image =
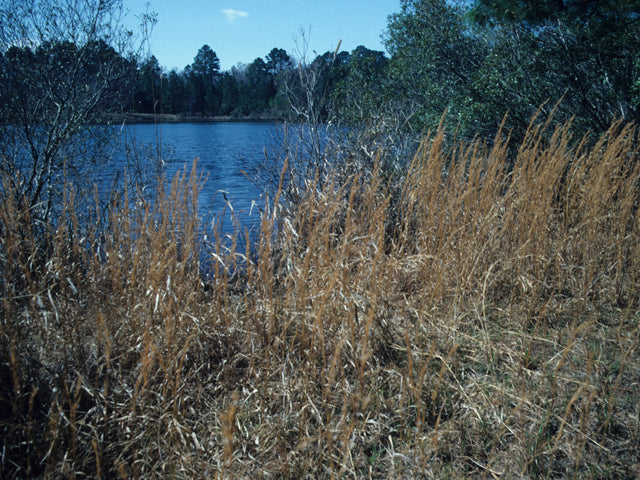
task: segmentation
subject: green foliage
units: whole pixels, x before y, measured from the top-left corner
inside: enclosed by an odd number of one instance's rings
[[[222,76],[220,83],[221,100],[220,111],[221,115],[230,115],[237,106],[239,99],[239,88],[237,79],[232,74],[225,72]]]
[[[248,65],[235,67],[227,72],[221,72],[218,55],[207,44],[199,49],[193,62],[182,71],[174,70],[165,75],[157,61],[153,56],[137,68],[135,76],[136,89],[133,95],[133,108],[135,112],[146,113],[162,113],[205,116],[259,117],[276,118],[286,116],[286,105],[280,94],[277,100],[279,82],[294,66],[291,58],[284,49],[273,48],[264,59],[258,58]]]
[[[261,58],[256,58],[247,68],[245,73],[246,79],[241,88],[240,107],[245,114],[251,112],[261,113],[268,107],[268,103],[275,93],[273,81],[271,76],[268,71],[266,62]]]
[[[581,1],[481,0],[462,2],[443,0],[401,0],[399,11],[389,17],[385,38],[388,55],[359,46],[353,52],[327,51],[314,59],[294,61],[285,50],[273,47],[265,57],[222,73],[217,55],[209,45],[202,45],[191,64],[182,71],[164,72],[154,55],[137,65],[99,39],[81,46],[66,38],[20,50],[7,40],[2,55],[2,84],[20,83],[24,92],[38,96],[33,87],[43,83],[42,78],[61,78],[78,69],[68,68],[74,51],[95,49],[90,58],[107,58],[128,68],[128,77],[108,84],[112,92],[129,91],[129,106],[136,112],[206,116],[220,116],[338,121],[372,130],[409,136],[425,129],[435,129],[446,111],[446,121],[456,126],[458,137],[490,137],[507,113],[505,127],[517,140],[523,137],[532,114],[542,105],[546,114],[559,102],[554,118],[561,123],[575,117],[574,128],[581,133],[604,131],[615,117],[636,121],[640,115],[640,33],[639,0],[611,1]],[[24,103],[6,87],[0,94],[4,118],[15,117],[16,106]],[[92,82],[90,76],[104,78],[99,62],[83,66],[77,83]],[[41,79],[26,75],[16,63],[19,57],[24,64],[38,64]],[[106,111],[118,104],[103,94],[90,111]]]
[[[284,49],[277,48],[273,48],[266,57],[266,67],[267,71],[270,75],[275,76],[290,69],[294,66],[291,58]]]
[[[174,69],[170,71],[167,77],[167,83],[162,92],[161,104],[165,113],[174,114],[178,114],[185,111],[186,97],[187,97],[185,81],[183,76]]]
[[[134,107],[136,111],[148,113],[160,113],[158,106],[158,99],[160,95],[161,87],[161,80],[162,71],[159,63],[156,57],[152,55],[139,66],[136,78],[136,89],[134,93]]]
[[[370,50],[363,46],[358,46],[348,57],[344,57],[339,65],[343,68],[333,74],[332,90],[331,94],[334,105],[339,113],[341,118],[351,124],[361,124],[382,108],[382,104],[387,95],[388,88],[386,74],[388,59],[383,52]]]
[[[199,50],[191,66],[187,75],[187,83],[191,99],[191,113],[198,113],[208,115],[214,115],[218,113],[219,105],[219,94],[216,87],[218,81],[220,69],[220,62],[216,54],[208,45],[204,45]]]
[[[418,104],[414,121],[416,125],[433,128],[445,109],[449,119],[459,126],[461,136],[489,135],[508,113],[506,126],[518,138],[522,138],[532,114],[542,104],[547,111],[559,101],[556,121],[563,122],[575,116],[574,128],[581,132],[603,132],[616,116],[635,121],[640,115],[634,83],[638,77],[637,61],[640,48],[640,21],[637,1],[612,2],[578,1],[479,0],[475,2],[455,4],[442,0],[403,0],[400,12],[390,17],[387,33],[387,47],[391,54],[391,93],[409,109]]]
[[[614,115],[630,120],[638,120],[639,113],[634,99],[633,84],[639,75],[635,66],[640,46],[640,4],[637,0],[621,1],[576,1],[534,2],[530,0],[478,0],[471,13],[472,18],[481,23],[489,23],[505,30],[518,30],[534,40],[526,49],[535,59],[531,71],[539,75],[535,86],[552,101],[557,101],[563,94],[565,99],[561,108],[577,116],[578,122],[586,128],[596,131],[605,131]]]
[[[420,127],[434,127],[446,109],[452,117],[462,120],[465,107],[480,100],[480,94],[472,88],[482,58],[486,56],[486,42],[472,30],[471,26],[464,22],[462,11],[444,0],[428,0],[416,1],[404,0],[401,5],[401,11],[391,16],[388,26],[386,44],[391,56],[392,93],[410,109],[412,104],[419,106],[414,116],[414,122]]]
[[[595,31],[600,30],[600,34],[606,34],[621,26],[621,22],[630,21],[637,21],[640,10],[640,1],[635,0],[492,0],[475,0],[471,13],[474,20],[480,23],[526,23],[531,26],[538,26],[558,22],[575,25]]]

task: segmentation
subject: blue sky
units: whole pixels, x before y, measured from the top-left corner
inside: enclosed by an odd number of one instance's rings
[[[385,50],[381,36],[387,25],[387,16],[400,10],[400,0],[166,0],[124,0],[124,5],[129,11],[127,23],[136,24],[135,15],[145,10],[145,6],[148,2],[150,10],[156,12],[158,21],[150,38],[150,52],[156,56],[163,67],[181,69],[190,64],[201,46],[207,44],[216,52],[221,62],[221,70],[228,70],[239,63],[251,63],[255,58],[266,56],[273,47],[284,48],[291,56],[300,57],[303,44],[300,33],[302,28],[307,39],[309,60],[317,55],[335,49],[342,39],[340,50],[351,51],[360,45],[376,50]]]

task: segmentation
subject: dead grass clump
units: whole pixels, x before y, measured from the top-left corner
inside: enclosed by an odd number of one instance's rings
[[[378,170],[365,180],[356,174],[341,183],[308,181],[295,208],[282,213],[277,197],[263,219],[261,236],[251,251],[238,252],[202,242],[196,199],[203,180],[195,167],[159,191],[155,202],[113,205],[106,230],[77,220],[72,190],[68,190],[61,220],[36,233],[27,208],[13,200],[8,182],[4,185],[0,218],[2,313],[0,344],[0,422],[3,477],[228,478],[458,478],[462,476],[517,478],[560,477],[630,478],[638,473],[640,362],[638,348],[639,266],[638,210],[640,179],[634,127],[617,124],[594,145],[571,138],[571,125],[549,132],[549,124],[533,124],[515,159],[508,159],[508,138],[499,132],[491,149],[480,142],[445,150],[443,129],[425,139],[406,176],[399,202],[395,204]],[[211,258],[209,275],[202,277],[202,260]],[[96,207],[95,218],[106,218]]]

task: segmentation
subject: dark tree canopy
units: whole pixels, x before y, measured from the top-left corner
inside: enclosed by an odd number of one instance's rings
[[[281,98],[275,98],[278,94],[278,84],[285,75],[294,68],[294,62],[284,49],[274,48],[263,58],[258,58],[247,65],[239,65],[226,72],[221,71],[219,57],[209,45],[204,45],[198,50],[193,62],[181,71],[174,70],[165,74],[153,55],[138,65],[136,72],[136,88],[133,105],[134,111],[142,113],[162,113],[203,116],[220,116],[266,118],[281,118],[287,116],[286,107]]]
[[[505,22],[516,23],[525,22],[533,26],[559,22],[581,25],[599,26],[603,34],[605,29],[624,27],[622,23],[638,21],[640,12],[640,1],[636,0],[477,0],[472,11],[473,18],[480,23],[492,22],[497,23]]]
[[[191,66],[191,73],[202,80],[209,85],[215,84],[220,72],[220,62],[216,53],[212,50],[210,46],[205,44],[198,51]]]
[[[414,119],[432,127],[444,111],[469,135],[488,135],[498,127],[504,115],[508,113],[507,127],[517,136],[523,134],[533,113],[542,105],[547,112],[559,101],[556,119],[562,122],[575,116],[576,131],[595,132],[606,130],[615,116],[634,121],[639,118],[638,75],[640,43],[639,1],[543,0],[478,0],[474,2],[456,3],[443,0],[402,0],[400,12],[391,16],[386,35],[387,47],[392,56],[390,66],[392,90],[390,95],[415,112]]]
[[[152,113],[160,113],[158,97],[159,99],[161,88],[161,83],[162,69],[156,57],[153,55],[146,60],[142,62],[138,68],[138,72],[136,84],[136,90],[134,94],[134,102],[136,110]]]
[[[291,58],[284,49],[277,48],[273,48],[266,57],[266,66],[268,73],[272,75],[276,75],[293,67],[293,62]]]

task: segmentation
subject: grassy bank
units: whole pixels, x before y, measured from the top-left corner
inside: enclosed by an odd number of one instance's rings
[[[400,193],[392,194],[376,172],[316,188],[312,181],[294,212],[283,212],[274,206],[264,214],[261,238],[241,275],[234,266],[248,255],[201,242],[196,200],[201,181],[195,172],[176,177],[152,204],[126,204],[109,212],[107,230],[76,221],[73,192],[67,192],[65,217],[36,240],[28,211],[14,202],[7,182],[0,212],[2,315],[0,343],[0,436],[2,459],[0,477],[202,478],[632,478],[640,473],[640,354],[638,347],[640,308],[640,169],[634,128],[616,125],[593,146],[570,141],[570,126],[557,130],[551,139],[532,127],[512,163],[505,140],[488,149],[478,142],[446,151],[443,130],[426,139],[410,167]],[[203,252],[214,260],[211,278],[203,280],[199,265]]]

